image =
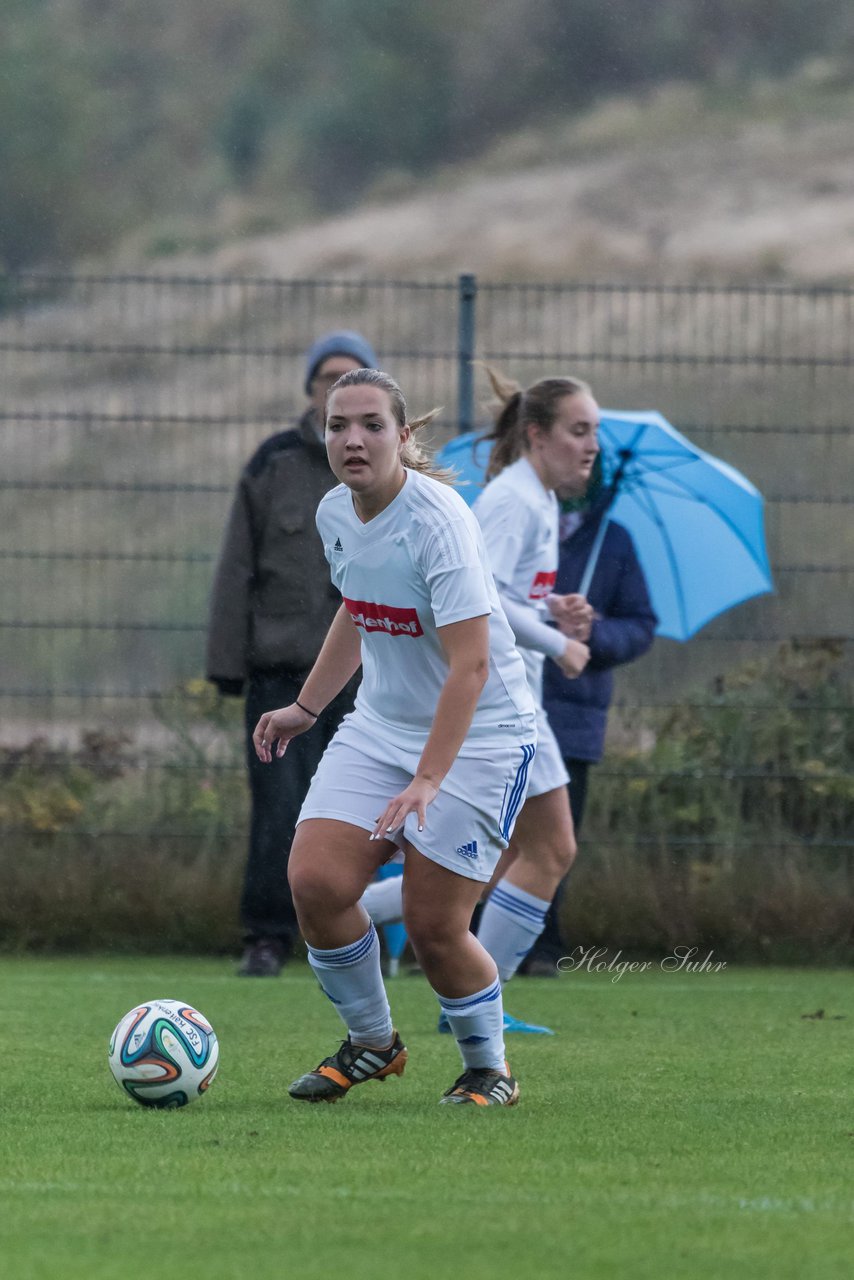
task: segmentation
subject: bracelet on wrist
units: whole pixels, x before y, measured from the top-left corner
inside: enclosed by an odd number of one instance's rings
[[[301,703],[299,699],[295,699],[294,702],[296,706],[297,706],[307,714],[316,720],[319,714],[312,711]]]

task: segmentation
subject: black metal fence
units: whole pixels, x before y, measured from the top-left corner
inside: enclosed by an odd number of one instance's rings
[[[762,743],[729,772],[746,786],[757,776],[782,795],[794,783],[844,790],[838,755],[828,757],[828,741],[852,742],[850,680],[854,585],[852,406],[854,402],[854,290],[830,288],[494,284],[465,278],[439,282],[26,276],[0,280],[0,502],[0,632],[4,654],[0,693],[7,771],[31,758],[35,738],[45,759],[80,742],[80,735],[126,735],[125,765],[169,758],[170,768],[236,767],[238,730],[224,729],[192,680],[201,676],[207,593],[228,505],[240,467],[256,445],[301,408],[304,352],[311,339],[330,328],[353,327],[367,334],[417,412],[442,404],[436,441],[485,418],[486,384],[475,360],[489,361],[525,383],[549,371],[573,371],[590,381],[602,406],[657,409],[697,443],[741,469],[766,496],[768,536],[776,590],[715,620],[687,645],[659,640],[649,656],[621,673],[609,756],[599,774],[621,786],[630,762],[674,726],[673,715],[694,711],[706,736],[726,721],[732,742]],[[728,768],[682,756],[669,766],[649,756],[647,777],[694,779],[699,844],[712,780]],[[202,766],[176,724],[187,696],[211,729]],[[818,823],[796,837],[851,849],[854,835]],[[744,828],[714,835],[713,843],[755,844],[748,797]],[[794,756],[784,731],[795,719],[799,746]],[[733,698],[745,688],[734,729]],[[783,664],[792,685],[773,683]],[[0,822],[21,825],[7,805]]]

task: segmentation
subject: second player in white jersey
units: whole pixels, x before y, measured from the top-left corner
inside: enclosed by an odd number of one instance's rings
[[[480,494],[473,509],[484,532],[493,571],[525,665],[531,689],[539,703],[545,656],[560,658],[565,650],[565,638],[550,625],[551,617],[546,602],[555,585],[558,556],[558,506],[554,492],[545,487],[527,457],[523,456],[501,471]]]
[[[586,384],[570,378],[545,379],[524,391],[494,378],[493,385],[503,405],[490,438],[495,442],[489,467],[493,477],[475,503],[503,607],[525,660],[530,687],[538,707],[538,748],[532,767],[527,799],[517,822],[513,843],[502,863],[478,926],[478,938],[495,960],[502,981],[508,981],[537,940],[554,893],[575,857],[576,847],[567,790],[568,773],[540,702],[544,656],[552,656],[569,678],[579,674],[590,655],[586,645],[548,625],[547,601],[560,612],[552,593],[558,562],[557,504],[553,490],[567,483],[586,483],[598,452],[598,408]],[[373,918],[386,921],[399,917],[401,908],[394,879],[370,887],[363,901]],[[508,1018],[504,1031],[547,1032],[546,1028]]]
[[[586,384],[570,378],[546,378],[524,390],[492,374],[493,386],[503,404],[491,436],[494,442],[488,471],[489,481],[473,507],[483,529],[499,593],[525,662],[532,693],[537,703],[539,743],[527,800],[517,823],[515,837],[481,917],[477,935],[495,960],[504,981],[514,974],[542,931],[551,899],[575,858],[576,846],[567,790],[568,773],[542,707],[542,671],[546,655],[554,659],[569,678],[580,674],[590,656],[587,646],[547,624],[551,615],[547,605],[555,584],[559,552],[556,490],[586,468],[589,474],[597,454],[598,407]]]
[[[570,679],[581,672],[588,656],[586,647],[563,635],[553,624],[547,603],[555,584],[558,560],[558,506],[554,491],[540,475],[528,453],[524,453],[495,476],[478,497],[473,508],[483,531],[502,604],[524,661],[529,685],[538,709],[538,753],[531,772],[528,796],[542,795],[566,784],[569,778],[558,746],[542,706],[543,667],[546,656],[553,658]]]

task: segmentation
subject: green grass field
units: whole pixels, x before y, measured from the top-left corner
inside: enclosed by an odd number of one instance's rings
[[[0,959],[3,1076],[0,1091],[0,1273],[8,1280],[135,1280],[168,1273],[186,1280],[244,1280],[462,1276],[469,1280],[527,1277],[584,1280],[848,1279],[854,1267],[854,1109],[851,1091],[854,1003],[850,973],[835,971],[728,969],[718,973],[664,973],[659,965],[623,977],[582,971],[551,980],[518,979],[507,994],[510,1011],[554,1025],[555,1038],[511,1037],[508,1046],[523,1096],[516,1109],[439,1108],[436,1100],[459,1071],[454,1042],[435,1033],[435,1002],[422,977],[402,976],[389,983],[396,1020],[411,1051],[405,1077],[360,1087],[335,1107],[299,1105],[286,1096],[286,1084],[333,1049],[339,1025],[306,967],[296,963],[277,980],[238,981],[229,960]],[[109,1073],[105,1051],[113,1025],[135,1002],[158,996],[186,999],[212,1020],[221,1043],[220,1074],[206,1097],[177,1113],[142,1110],[123,1095]]]

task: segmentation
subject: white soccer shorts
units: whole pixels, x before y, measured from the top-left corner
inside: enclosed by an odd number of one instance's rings
[[[418,832],[417,815],[413,813],[388,838],[399,846],[406,840],[430,860],[469,879],[488,883],[502,850],[506,848],[516,819],[526,796],[531,761],[535,758],[535,744],[521,741],[516,744],[484,744],[481,753],[458,756],[433,802],[427,807],[425,830]],[[313,818],[335,819],[372,832],[388,801],[405,789],[414,775],[420,755],[377,737],[375,729],[355,714],[346,717],[323,756],[300,812],[299,822]],[[465,747],[472,752],[475,746],[470,741]]]
[[[527,797],[539,796],[566,785],[569,780],[569,775],[565,766],[558,743],[548,721],[545,711],[537,706],[537,732],[538,738],[536,755],[531,766]]]

